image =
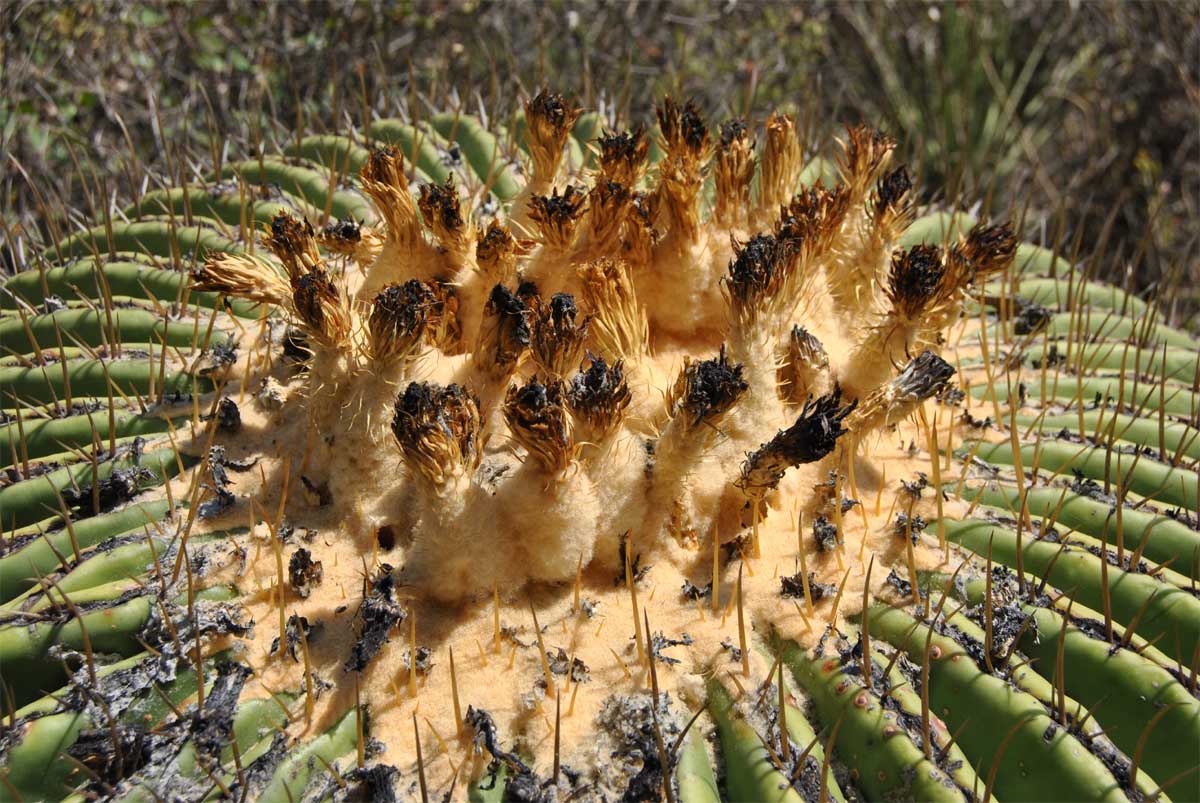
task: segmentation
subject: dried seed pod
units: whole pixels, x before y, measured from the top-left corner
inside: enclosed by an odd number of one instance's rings
[[[543,90],[525,103],[526,121],[528,129],[527,140],[533,162],[533,174],[536,181],[552,184],[557,173],[567,139],[582,110],[568,105],[560,94]]]
[[[291,288],[287,280],[272,267],[254,258],[237,254],[211,253],[202,266],[192,272],[191,277],[195,290],[212,291],[258,303],[282,306],[291,295]]]
[[[493,219],[485,230],[481,230],[477,236],[476,261],[479,267],[491,282],[502,284],[510,284],[516,276],[518,259],[523,250],[521,244],[513,237],[508,228]]]
[[[543,246],[559,251],[568,251],[575,239],[575,232],[578,222],[582,215],[586,196],[582,191],[573,186],[568,186],[561,195],[556,188],[549,196],[534,195],[530,200],[530,219],[539,226],[540,239]]]
[[[362,187],[371,197],[387,224],[389,239],[403,245],[413,245],[421,240],[420,222],[404,169],[404,157],[398,144],[372,150],[360,173]]]
[[[668,96],[656,110],[657,118],[667,154],[669,159],[685,158],[692,161],[700,161],[709,144],[710,135],[706,124],[694,102],[690,100],[681,106]]]
[[[615,133],[606,133],[598,139],[600,150],[600,164],[598,184],[609,181],[631,188],[637,186],[643,175],[648,155],[649,143],[641,127],[632,130]]]
[[[418,204],[424,222],[442,247],[456,258],[460,258],[467,253],[473,232],[465,223],[459,196],[451,175],[444,184],[426,184],[421,186]]]
[[[368,321],[369,347],[372,357],[379,361],[405,359],[415,351],[435,314],[436,295],[428,285],[414,278],[400,285],[388,285],[374,299]]]
[[[795,325],[789,334],[780,357],[777,377],[781,398],[794,404],[801,404],[810,396],[823,392],[829,381],[829,359],[821,342],[804,327]]]
[[[351,331],[350,314],[343,297],[324,269],[318,268],[292,282],[292,305],[295,313],[309,335],[317,342],[328,347],[335,347],[347,340]]]
[[[715,204],[714,215],[717,221],[727,226],[738,225],[746,218],[749,207],[752,180],[755,172],[756,162],[754,151],[755,143],[744,120],[733,119],[721,124],[718,142],[715,170]]]
[[[769,117],[766,124],[766,142],[761,163],[759,191],[759,209],[769,214],[786,204],[796,190],[803,165],[801,148],[792,116],[775,113]]]
[[[848,431],[842,424],[855,408],[855,403],[842,406],[840,391],[835,389],[832,393],[815,400],[806,401],[795,422],[787,428],[779,431],[773,438],[747,457],[736,484],[748,497],[760,496],[767,491],[776,487],[788,468],[817,461],[834,451],[836,440]]]
[[[331,252],[344,255],[352,255],[363,240],[363,234],[362,227],[358,222],[351,219],[333,220],[326,224],[318,238],[318,244],[323,248]]]
[[[503,285],[497,284],[492,291],[485,309],[485,314],[480,333],[480,339],[475,355],[477,362],[489,373],[495,377],[507,377],[514,371],[520,358],[530,346],[532,335],[532,324],[533,314],[529,306],[519,297]]]
[[[309,222],[285,213],[279,213],[272,220],[264,242],[284,266],[293,284],[298,278],[323,265],[313,228]]]
[[[839,166],[842,173],[843,181],[850,189],[855,198],[860,199],[864,197],[867,191],[878,179],[880,172],[885,168],[895,146],[895,140],[868,126],[860,125],[848,126],[846,140],[841,142],[843,152],[839,158]]]
[[[566,293],[558,293],[553,296],[548,304],[539,302],[535,305],[532,344],[532,354],[539,368],[548,378],[563,378],[580,364],[590,324],[590,317],[577,322],[578,312],[573,296]]]
[[[984,281],[1006,270],[1012,263],[1016,254],[1016,237],[1008,223],[992,225],[981,222],[975,225],[961,242],[952,248],[948,260],[953,261],[962,261],[967,278],[965,282],[973,284]]]
[[[434,383],[412,382],[395,402],[392,431],[408,466],[439,488],[453,478],[473,472],[481,456],[480,432],[481,424],[477,400],[460,385],[444,387]]]
[[[676,381],[667,401],[668,410],[673,417],[681,412],[687,414],[688,429],[695,429],[703,424],[716,425],[750,387],[743,377],[743,365],[729,362],[723,345],[717,358],[700,361],[686,361],[684,367]]]
[[[601,353],[634,359],[646,354],[648,345],[648,324],[646,316],[637,301],[628,263],[607,258],[601,258],[579,268],[583,300],[593,312],[591,329],[594,340]]]
[[[877,183],[871,202],[872,218],[882,240],[891,241],[897,238],[907,226],[913,214],[911,192],[913,185],[912,180],[905,165],[900,165],[882,176]]]
[[[942,257],[942,250],[938,245],[916,245],[906,251],[894,253],[886,296],[892,305],[893,315],[905,321],[919,321],[929,310],[941,292],[945,267]]]
[[[554,474],[566,469],[574,455],[574,442],[562,388],[558,382],[544,384],[531,379],[526,385],[510,387],[505,398],[504,415],[514,440],[538,460],[544,471]]]
[[[908,363],[901,373],[889,382],[871,392],[862,402],[846,422],[846,428],[854,433],[856,437],[881,427],[893,424],[912,413],[919,404],[943,391],[956,370],[932,351],[924,351]]]
[[[634,195],[626,186],[613,181],[600,181],[588,194],[588,237],[591,253],[609,253],[619,250],[619,239]]]
[[[601,442],[611,435],[621,423],[631,399],[631,394],[624,373],[623,362],[619,360],[610,367],[602,357],[592,357],[589,366],[573,378],[567,399],[570,410],[576,421],[583,423],[589,431],[588,441]]]

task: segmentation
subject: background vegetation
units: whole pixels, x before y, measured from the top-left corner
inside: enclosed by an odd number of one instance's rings
[[[49,227],[95,218],[98,205],[128,194],[133,183],[157,184],[200,167],[216,148],[277,147],[297,128],[347,130],[373,115],[393,115],[402,104],[420,110],[460,102],[471,110],[504,117],[517,97],[544,82],[627,119],[649,119],[654,101],[667,91],[694,97],[716,118],[786,103],[802,115],[818,148],[845,122],[867,119],[893,133],[925,179],[926,199],[1013,210],[1033,233],[1077,243],[1099,274],[1149,294],[1160,290],[1176,324],[1190,325],[1200,298],[1200,125],[1200,2],[880,2],[566,2],[352,2],[113,2],[0,0],[0,135],[3,256],[10,267]]]

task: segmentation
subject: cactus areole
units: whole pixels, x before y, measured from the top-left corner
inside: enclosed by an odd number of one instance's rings
[[[383,119],[352,135],[299,137],[286,154],[229,164],[212,183],[149,192],[115,218],[49,246],[0,289],[4,541],[0,558],[0,679],[5,701],[0,786],[11,799],[738,800],[1190,800],[1200,795],[1200,595],[1197,343],[1159,320],[1157,305],[1094,282],[1064,254],[1019,242],[1008,221],[917,208],[913,182],[889,137],[862,125],[846,129],[831,159],[811,159],[790,115],[711,125],[693,104],[664,99],[653,127],[622,127],[545,90],[525,102],[510,133],[456,111],[412,123]]]

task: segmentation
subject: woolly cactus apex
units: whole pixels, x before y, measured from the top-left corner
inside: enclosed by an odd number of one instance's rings
[[[708,185],[709,135],[695,108],[665,102],[656,189],[641,193],[648,144],[640,132],[600,136],[598,165],[580,163],[604,122],[542,94],[525,115],[560,185],[534,191],[533,171],[512,170],[507,138],[461,110],[372,123],[350,137],[297,135],[294,160],[264,155],[237,164],[247,180],[285,188],[250,209],[197,185],[164,191],[174,223],[139,208],[47,248],[0,288],[0,383],[11,402],[0,413],[0,507],[6,518],[0,569],[0,689],[10,727],[0,742],[0,784],[13,799],[417,797],[491,799],[776,800],[1189,799],[1200,797],[1195,658],[1200,649],[1196,523],[1195,340],[1163,324],[1150,300],[1132,298],[1035,248],[1017,266],[1011,229],[982,223],[936,248],[945,231],[939,216],[913,225],[908,172],[888,165],[890,141],[854,128],[841,159],[846,184],[785,190],[798,146],[790,120],[722,127]],[[227,236],[249,213],[267,226],[265,249]],[[419,211],[405,179],[401,147],[425,186]],[[1047,307],[1014,321],[1012,293]],[[339,186],[346,162],[365,165],[361,186]],[[327,208],[336,219],[318,233],[302,217]],[[543,199],[538,225],[519,218],[535,195]],[[781,199],[764,216],[750,185]],[[368,198],[380,203],[383,223],[370,229]],[[755,177],[755,137],[769,164]],[[362,145],[394,143],[373,157]]]

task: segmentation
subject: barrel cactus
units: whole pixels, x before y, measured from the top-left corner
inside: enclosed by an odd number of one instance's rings
[[[624,127],[543,90],[500,126],[460,112],[376,121],[348,135],[297,136],[285,151],[212,166],[211,180],[150,191],[37,252],[2,287],[0,667],[4,706],[0,785],[9,799],[736,800],[1144,800],[1200,796],[1198,429],[1200,354],[1192,337],[1163,324],[1156,304],[1095,280],[1075,254],[1019,242],[1010,221],[917,206],[912,181],[888,137],[863,125],[847,128],[833,152],[812,159],[787,113],[711,127],[693,104],[664,99],[652,127]]]

